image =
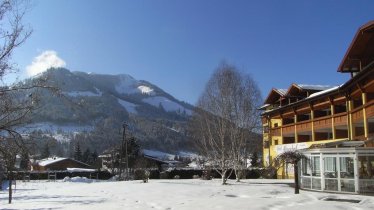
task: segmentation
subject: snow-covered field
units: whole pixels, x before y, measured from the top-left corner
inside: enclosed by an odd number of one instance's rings
[[[363,209],[374,209],[374,197],[357,195],[337,194],[303,191],[298,195],[293,194],[293,188],[289,186],[292,180],[243,180],[240,184],[230,180],[229,185],[222,186],[219,180],[206,181],[202,180],[152,180],[148,183],[143,183],[139,181],[115,182],[104,181],[98,182],[82,179],[75,179],[75,181],[65,182],[59,181],[55,182],[37,181],[25,182],[17,181],[17,189],[14,195],[13,204],[7,204],[7,194],[5,190],[0,193],[0,208],[5,209],[116,209],[161,209],[165,210],[180,209],[208,210],[213,209],[235,210],[246,209],[299,210],[316,209],[320,210]],[[327,201],[328,198],[360,200],[358,203]]]

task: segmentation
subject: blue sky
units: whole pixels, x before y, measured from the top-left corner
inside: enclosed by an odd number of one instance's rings
[[[110,74],[124,73],[154,83],[177,98],[191,103],[195,103],[212,73],[222,60],[235,65],[242,71],[250,74],[257,82],[265,98],[272,87],[287,88],[292,82],[307,84],[338,85],[349,79],[349,75],[337,73],[337,68],[358,27],[369,21],[374,19],[374,1],[340,1],[336,0],[314,1],[273,1],[173,0],[141,0],[125,1],[67,0],[39,1],[35,0],[24,21],[33,28],[33,33],[26,43],[15,51],[13,58],[22,72],[40,55],[51,51],[55,59],[70,70]]]

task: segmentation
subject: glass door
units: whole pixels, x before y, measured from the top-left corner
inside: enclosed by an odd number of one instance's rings
[[[354,171],[354,158],[352,157],[341,157],[339,158],[340,166],[340,191],[347,192],[355,192],[355,188]]]
[[[324,157],[324,170],[325,186],[324,190],[331,191],[338,191],[338,182],[337,163],[337,158],[335,157]]]

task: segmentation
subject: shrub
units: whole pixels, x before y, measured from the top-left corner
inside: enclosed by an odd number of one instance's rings
[[[162,172],[160,172],[160,179],[168,179],[169,177],[169,173],[166,171]]]
[[[211,180],[212,179],[211,170],[204,170],[202,175],[202,179],[205,180]]]

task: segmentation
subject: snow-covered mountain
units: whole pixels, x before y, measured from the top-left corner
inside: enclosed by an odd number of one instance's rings
[[[124,74],[116,75],[95,74],[82,72],[72,72],[63,68],[53,68],[33,78],[27,80],[26,82],[41,78],[45,78],[51,86],[57,87],[62,93],[62,97],[57,97],[47,91],[43,92],[41,96],[40,108],[34,113],[32,125],[34,129],[38,129],[42,130],[46,127],[57,129],[64,131],[64,128],[69,127],[69,132],[72,132],[72,127],[76,126],[78,131],[83,127],[95,129],[94,127],[110,120],[117,131],[122,128],[122,122],[126,121],[129,125],[130,132],[141,140],[145,146],[149,148],[168,149],[182,146],[186,140],[186,123],[192,112],[194,106],[178,100],[155,85],[149,82],[141,80],[137,80],[129,75]]]

